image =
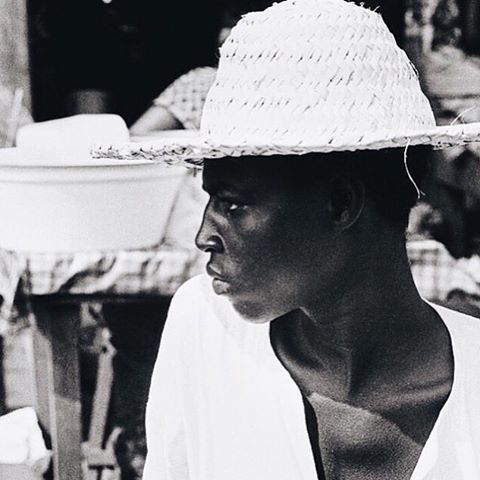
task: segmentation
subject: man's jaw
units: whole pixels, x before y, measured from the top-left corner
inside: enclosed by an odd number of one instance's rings
[[[254,293],[259,290],[252,285],[249,288],[244,285],[236,285],[235,287],[231,276],[227,276],[224,271],[210,261],[206,266],[207,273],[212,279],[212,287],[216,295],[224,296],[228,299],[237,313],[247,322],[257,324],[264,324],[270,322],[286,313],[283,310],[266,305],[266,298]]]
[[[282,309],[274,308],[270,305],[265,305],[265,299],[254,299],[238,298],[238,296],[226,295],[235,310],[246,322],[256,324],[264,324],[269,323],[278,318],[284,316],[287,312]]]
[[[213,278],[212,281],[212,285],[214,292],[218,295],[228,295],[230,291],[230,284],[227,282],[221,279],[217,278]]]

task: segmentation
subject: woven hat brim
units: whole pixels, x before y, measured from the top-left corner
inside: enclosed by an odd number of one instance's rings
[[[480,141],[480,122],[474,123],[434,127],[423,131],[407,132],[391,136],[379,135],[366,135],[361,138],[349,139],[349,142],[332,140],[324,143],[314,144],[298,143],[294,145],[281,141],[264,144],[256,144],[246,143],[230,144],[214,142],[199,131],[185,131],[171,132],[157,139],[116,145],[100,145],[95,147],[92,152],[93,158],[111,158],[119,160],[146,160],[171,165],[185,164],[187,166],[200,166],[204,159],[245,156],[292,155],[301,155],[314,152],[323,153],[338,151],[375,150],[421,145],[430,145],[437,149],[441,149]]]

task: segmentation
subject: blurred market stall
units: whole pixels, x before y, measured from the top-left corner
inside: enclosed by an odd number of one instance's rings
[[[48,430],[54,449],[54,478],[79,479],[86,455],[94,461],[99,448],[98,433],[82,432],[81,411],[95,411],[91,404],[81,405],[80,357],[78,347],[82,342],[81,322],[87,318],[85,304],[102,304],[107,320],[101,327],[118,328],[111,341],[101,344],[94,358],[111,342],[137,354],[134,359],[116,356],[128,379],[138,378],[129,391],[117,387],[112,402],[124,409],[121,415],[135,417],[138,412],[126,411],[136,400],[141,411],[149,365],[142,353],[155,353],[169,299],[181,283],[202,270],[203,258],[193,249],[192,226],[183,220],[192,216],[200,220],[201,199],[190,191],[191,177],[181,189],[190,200],[183,204],[179,196],[175,201],[178,221],[173,233],[149,248],[79,251],[18,251],[14,248],[0,250],[0,330],[11,339],[13,332],[32,331],[36,380],[33,393],[40,421]],[[30,122],[31,103],[36,121],[77,113],[119,112],[130,124],[169,83],[194,67],[214,65],[220,8],[191,0],[185,4],[165,5],[160,2],[88,1],[68,9],[59,1],[22,2],[0,0],[3,15],[0,21],[0,136],[1,146],[10,146],[17,128]],[[403,1],[371,0],[363,3],[380,11],[414,60],[441,123],[480,121],[480,52],[478,0],[407,0]],[[428,201],[445,216],[446,228],[435,237],[419,236],[410,239],[408,249],[415,280],[425,298],[445,304],[461,297],[458,307],[480,308],[479,279],[480,225],[479,151],[472,146],[435,154],[434,179],[426,190]],[[103,449],[114,429],[103,420],[100,445]],[[94,438],[95,448],[81,448],[81,441]],[[31,52],[27,48],[27,22],[30,26]],[[173,237],[185,239],[182,245],[171,241]],[[107,321],[122,318],[116,325]]]

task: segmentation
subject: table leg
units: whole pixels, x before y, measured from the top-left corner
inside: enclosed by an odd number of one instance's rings
[[[36,407],[40,422],[45,427],[51,438],[53,453],[53,480],[81,480],[81,411],[78,343],[79,319],[79,305],[47,303],[33,298],[32,305],[36,320],[36,326],[34,334],[34,352],[36,392]]]
[[[4,379],[4,361],[3,363],[4,355],[4,346],[3,339],[4,338],[0,337],[0,415],[6,414],[5,409],[6,411],[5,405],[6,399]]]

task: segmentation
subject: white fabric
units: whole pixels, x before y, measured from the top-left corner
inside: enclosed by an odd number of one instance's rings
[[[50,463],[50,453],[47,449],[38,423],[38,419],[35,410],[30,407],[25,407],[14,411],[6,415],[0,416],[0,464],[23,464],[31,467],[40,474],[45,473]]]
[[[147,412],[147,441],[149,450],[143,480],[316,480],[316,473],[305,421],[304,408],[298,388],[275,356],[269,342],[268,324],[258,325],[250,324],[239,318],[226,299],[214,295],[208,277],[198,276],[181,287],[173,299],[153,376]],[[447,309],[435,306],[450,332],[454,356],[454,381],[451,394],[443,408],[422,453],[411,480],[471,480],[480,478],[480,321]]]

